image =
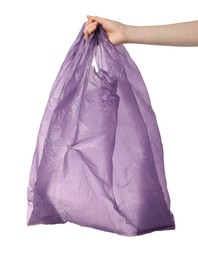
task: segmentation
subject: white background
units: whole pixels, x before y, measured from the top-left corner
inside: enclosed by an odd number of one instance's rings
[[[27,199],[26,194],[31,163],[39,126],[50,91],[61,64],[69,48],[75,39],[88,14],[105,17],[129,24],[140,25],[147,25],[171,23],[198,19],[197,8],[197,0],[120,0],[102,0],[98,1],[84,0],[61,1],[57,0],[12,1],[8,0],[0,1],[0,7],[0,149],[1,153],[0,168],[0,259],[38,259],[66,259],[126,259],[146,260],[181,259],[198,259],[197,239],[198,229],[198,191],[197,187],[198,163],[198,115],[198,96],[197,92],[198,84],[197,70],[198,66],[198,47],[189,48],[137,45],[126,45],[129,52],[141,71],[149,92],[153,107],[156,113],[160,129],[165,152],[165,161],[167,181],[172,203],[171,208],[176,220],[176,231],[167,231],[157,232],[137,237],[126,237],[82,227],[73,224],[27,227],[26,222]]]

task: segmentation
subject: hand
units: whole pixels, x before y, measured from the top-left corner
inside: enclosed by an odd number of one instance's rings
[[[84,31],[85,39],[87,40],[90,35],[97,29],[99,23],[106,32],[109,40],[113,45],[117,45],[125,43],[126,41],[125,25],[119,22],[107,19],[102,18],[97,16],[87,16],[88,20],[86,23]]]

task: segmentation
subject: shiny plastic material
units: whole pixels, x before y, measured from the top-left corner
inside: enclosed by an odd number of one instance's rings
[[[138,69],[123,46],[113,46],[108,40],[104,31],[99,27],[86,43],[84,39],[83,27],[68,53],[61,67],[51,91],[49,99],[41,124],[36,147],[33,159],[28,190],[28,225],[64,223],[68,221],[83,226],[90,227],[123,235],[130,236],[138,235],[158,230],[175,229],[174,219],[170,209],[170,202],[165,177],[162,145],[156,120],[144,82]],[[98,70],[91,64],[95,58]]]

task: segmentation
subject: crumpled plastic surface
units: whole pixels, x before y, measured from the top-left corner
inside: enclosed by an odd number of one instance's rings
[[[164,170],[163,149],[154,111],[152,109],[148,93],[141,75],[137,67],[130,57],[123,45],[113,46],[108,40],[105,33],[101,27],[85,42],[83,33],[84,25],[74,43],[71,47],[60,69],[51,91],[41,124],[32,164],[28,189],[28,225],[61,223],[70,222],[80,225],[128,236],[139,235],[158,230],[167,230],[175,228],[174,217],[170,210],[170,202]],[[94,57],[98,68],[98,72],[92,64]]]

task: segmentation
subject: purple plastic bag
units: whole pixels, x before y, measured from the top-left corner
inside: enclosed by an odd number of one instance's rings
[[[114,46],[110,43],[101,27],[89,38],[88,42],[84,41],[83,26],[77,38],[68,53],[60,69],[52,89],[41,124],[31,170],[28,191],[28,225],[64,223],[68,221],[83,226],[90,227],[123,235],[132,236],[139,235],[158,230],[175,229],[174,218],[170,210],[170,201],[166,183],[163,158],[163,149],[155,115],[142,77],[137,67],[130,57],[123,45]],[[95,57],[98,71],[91,65]]]

